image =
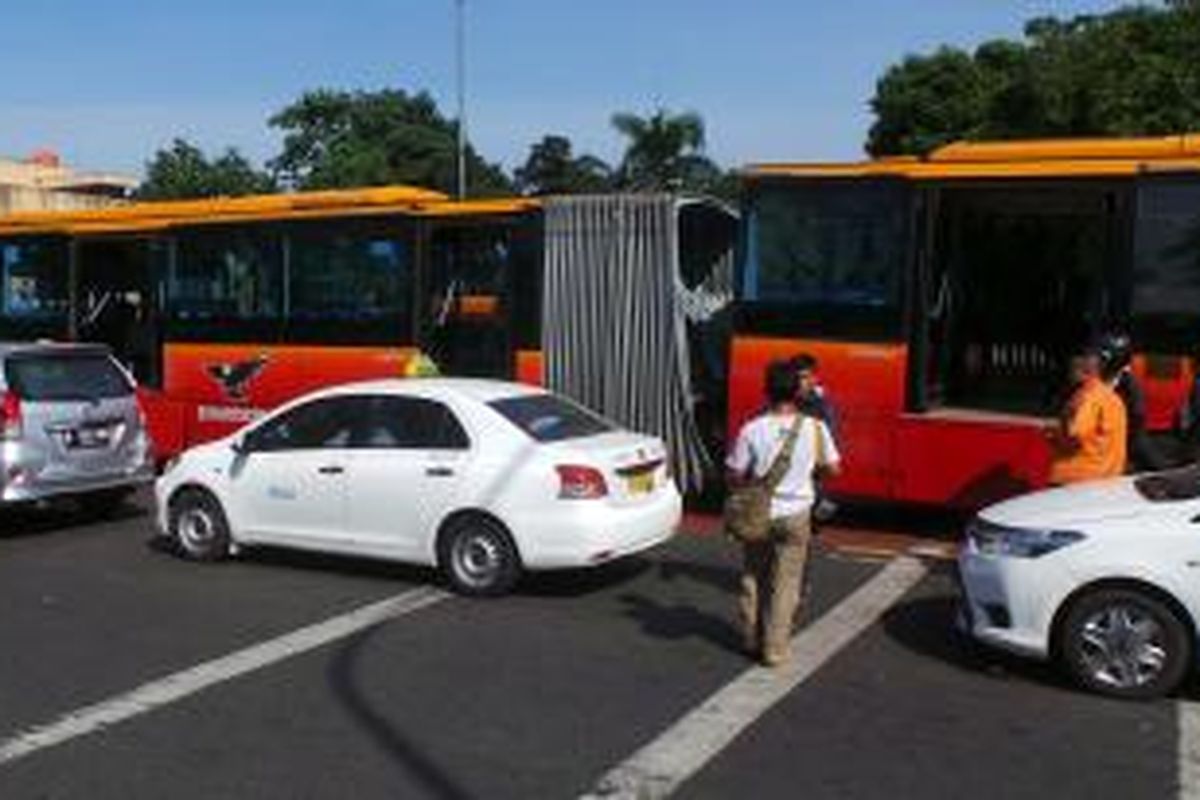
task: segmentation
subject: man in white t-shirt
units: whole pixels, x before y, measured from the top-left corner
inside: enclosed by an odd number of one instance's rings
[[[805,383],[815,380],[810,371],[798,371],[788,362],[774,362],[768,366],[765,376],[768,410],[743,425],[726,462],[730,486],[764,477],[780,452],[789,433],[799,421],[799,429],[789,468],[774,490],[771,503],[772,535],[763,542],[744,543],[744,560],[739,607],[746,649],[771,667],[786,662],[792,624],[799,601],[811,531],[811,511],[816,495],[812,474],[817,471],[836,473],[840,458],[834,440],[823,421],[800,413],[795,399],[805,393]]]

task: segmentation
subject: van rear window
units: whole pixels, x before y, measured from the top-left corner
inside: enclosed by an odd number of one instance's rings
[[[132,394],[133,386],[127,377],[107,355],[96,353],[57,353],[47,354],[12,356],[5,363],[5,374],[7,385],[23,399],[31,401],[84,400],[124,397]]]
[[[615,430],[615,426],[596,414],[563,398],[548,394],[542,394],[508,398],[488,403],[491,407],[535,440],[541,442],[551,442],[591,436]]]

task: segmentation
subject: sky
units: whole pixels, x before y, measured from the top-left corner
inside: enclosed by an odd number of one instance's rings
[[[994,37],[1018,38],[1026,19],[1106,12],[1126,3],[1103,0],[834,0],[466,0],[466,95],[468,136],[483,156],[511,168],[523,162],[531,145],[549,132],[568,135],[577,149],[616,162],[623,144],[608,122],[613,112],[698,111],[706,121],[708,154],[725,167],[761,161],[858,159],[871,120],[869,101],[879,75],[906,54],[928,52],[944,43],[969,48]],[[278,152],[280,138],[266,120],[310,89],[378,90],[384,87],[430,91],[448,117],[455,114],[454,0],[275,0],[213,0],[183,3],[176,0],[5,0],[0,22],[0,156],[22,157],[39,148],[53,149],[75,168],[140,173],[155,151],[182,136],[213,155],[233,146],[259,164]]]

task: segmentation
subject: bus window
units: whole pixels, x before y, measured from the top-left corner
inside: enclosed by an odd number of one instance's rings
[[[464,224],[436,227],[431,234],[427,270],[423,284],[426,317],[422,333],[422,346],[431,354],[441,370],[449,374],[479,377],[506,378],[512,373],[512,351],[508,327],[509,285],[514,258],[511,224]]]
[[[175,257],[167,280],[168,316],[171,337],[178,340],[237,341],[271,342],[278,339],[282,312],[282,238],[275,227],[263,225],[222,228],[218,231],[187,231],[179,235]]]
[[[61,239],[37,237],[0,241],[0,267],[2,274],[0,313],[2,317],[2,334],[6,337],[25,338],[31,336],[65,336],[69,303],[67,243]]]
[[[909,189],[895,182],[813,182],[785,185],[765,184],[755,191],[749,202],[743,267],[741,276],[742,300],[779,309],[779,316],[749,309],[738,327],[744,332],[810,334],[867,341],[899,339],[901,319],[900,288],[904,275],[909,228]],[[783,322],[787,330],[770,330],[774,322]]]
[[[1135,234],[1133,312],[1133,336],[1140,349],[1151,352],[1194,353],[1200,344],[1200,180],[1193,178],[1165,177],[1144,179],[1138,190],[1138,208]]]
[[[407,344],[412,340],[411,317],[413,273],[411,243],[398,230],[333,224],[325,221],[296,227],[288,235],[288,305],[286,339],[290,342],[360,344]]]

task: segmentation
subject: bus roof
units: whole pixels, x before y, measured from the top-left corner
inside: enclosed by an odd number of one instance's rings
[[[411,186],[389,186],[352,189],[186,200],[136,202],[83,211],[63,211],[19,212],[0,217],[0,234],[75,234],[136,233],[175,227],[230,222],[364,216],[399,213],[420,216],[454,216],[519,213],[537,207],[537,201],[524,198],[455,201],[440,192]]]
[[[961,141],[944,146],[923,157],[908,156],[880,158],[861,162],[837,163],[769,163],[752,165],[741,171],[746,180],[778,178],[844,178],[889,177],[913,180],[940,180],[1004,178],[1095,177],[1131,176],[1145,172],[1200,171],[1200,133],[1162,137],[1021,140],[986,142]]]

